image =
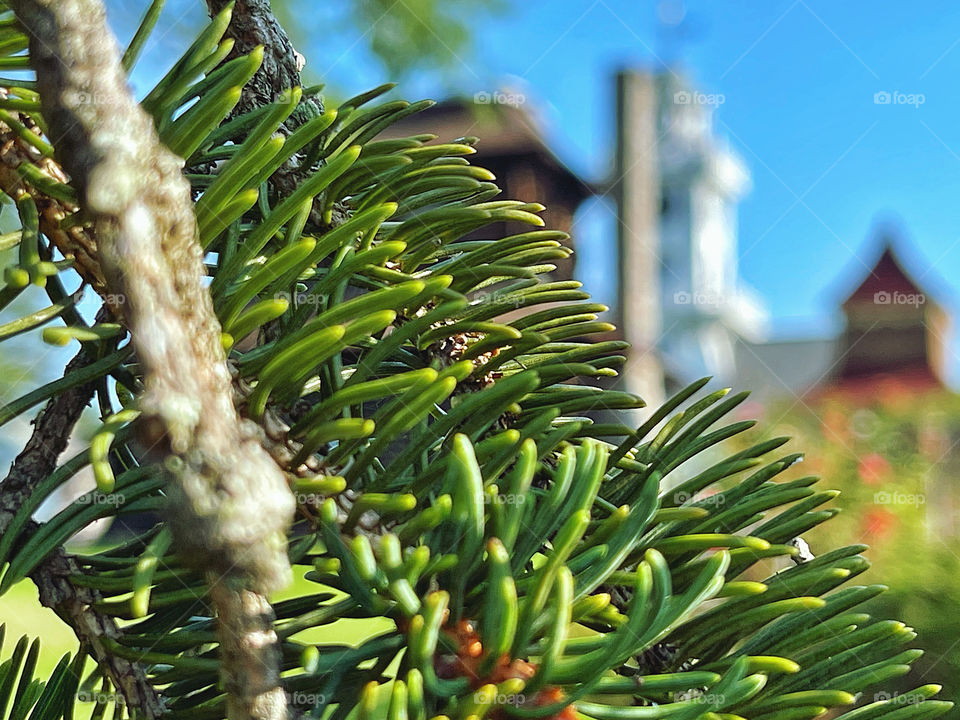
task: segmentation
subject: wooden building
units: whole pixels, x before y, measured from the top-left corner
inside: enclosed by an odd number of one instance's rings
[[[483,103],[466,98],[446,100],[394,124],[383,137],[403,137],[425,133],[437,135],[437,142],[449,142],[466,136],[480,138],[476,144],[477,154],[469,158],[472,164],[488,169],[496,176],[496,182],[502,191],[499,198],[542,203],[546,208],[541,215],[547,228],[570,233],[575,212],[586,198],[594,194],[594,188],[575,174],[549,149],[543,138],[543,131],[525,104],[516,102],[512,104],[495,102],[497,96],[482,96],[491,102]],[[531,230],[530,226],[510,223],[491,226],[477,232],[480,238],[496,238]],[[573,278],[575,256],[567,261],[559,263],[555,275],[557,279]]]
[[[923,284],[910,275],[898,258],[891,243],[887,240],[882,246],[879,257],[866,275],[841,304],[846,326],[837,344],[835,370],[825,382],[824,390],[849,394],[875,394],[879,388],[896,388],[909,393],[943,390],[947,349],[948,315]]]

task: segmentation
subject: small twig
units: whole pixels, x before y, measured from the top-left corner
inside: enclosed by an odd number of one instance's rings
[[[59,547],[31,572],[31,578],[38,587],[41,603],[55,611],[71,628],[123,697],[126,706],[138,708],[148,720],[158,718],[163,712],[162,700],[149,682],[143,668],[137,663],[111,655],[103,646],[102,638],[118,639],[122,633],[113,618],[96,610],[93,606],[102,599],[96,590],[75,586],[69,578],[81,571],[75,559]],[[35,486],[55,469],[58,459],[65,449],[75,425],[94,393],[95,384],[91,382],[68,390],[51,399],[37,416],[31,436],[0,485],[0,534],[4,533],[15,515],[29,497]],[[85,346],[67,365],[65,374],[85,368],[97,358],[93,347]],[[97,315],[97,321],[106,321],[111,316],[104,308]],[[36,528],[36,522],[24,529],[27,535]]]
[[[249,53],[258,46],[263,46],[264,58],[260,68],[243,89],[240,100],[233,112],[240,115],[276,101],[281,94],[301,84],[301,71],[305,62],[303,56],[295,50],[287,34],[273,14],[269,0],[236,0],[225,36],[235,41],[234,47],[224,62]],[[229,0],[206,0],[211,15],[218,13],[230,4]],[[312,101],[319,104],[311,108],[298,108],[297,112],[323,110],[322,105],[317,97]],[[296,113],[291,120],[298,125]]]
[[[224,62],[248,53],[258,46],[264,46],[264,59],[256,74],[244,87],[239,101],[231,115],[237,116],[271,103],[293,88],[302,86],[301,72],[306,60],[293,46],[287,34],[274,15],[269,0],[235,0],[230,21],[224,36],[235,40],[234,46]],[[306,165],[302,151],[296,154],[273,174],[268,183],[276,197],[285,197],[294,191],[313,168]],[[305,95],[283,126],[284,132],[291,133],[308,120],[324,112],[323,99],[318,95]],[[325,225],[319,203],[315,203],[310,218],[311,224],[320,227]],[[229,0],[206,0],[211,15],[218,13],[229,4]],[[338,204],[334,207],[334,219],[331,225],[339,225],[346,217],[346,210]]]

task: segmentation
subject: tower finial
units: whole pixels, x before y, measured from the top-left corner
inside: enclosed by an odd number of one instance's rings
[[[657,23],[656,30],[658,58],[668,71],[677,62],[682,50],[681,46],[687,32],[687,12],[685,0],[659,0],[656,7]]]

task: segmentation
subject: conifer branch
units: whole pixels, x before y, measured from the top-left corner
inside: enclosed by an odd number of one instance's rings
[[[99,259],[110,289],[125,298],[125,318],[145,376],[145,391],[140,399],[142,439],[161,456],[169,472],[170,524],[183,556],[234,589],[263,595],[288,583],[290,570],[285,550],[285,532],[294,508],[284,475],[260,445],[256,432],[240,420],[232,401],[231,381],[221,345],[221,334],[207,289],[188,183],[182,176],[182,162],[162,145],[151,120],[130,94],[102,4],[97,0],[20,0],[11,4],[27,31],[43,107],[59,160],[79,191],[81,207],[92,222]],[[262,688],[260,664],[275,662],[276,651],[254,637],[248,644],[259,651],[245,656],[225,655],[222,670],[231,687],[255,688],[272,698],[280,688]],[[281,718],[286,716],[285,705],[249,696],[231,698],[231,717]],[[226,602],[220,618],[220,638],[236,641],[251,625]]]
[[[263,48],[263,62],[253,77],[244,87],[240,99],[232,113],[235,117],[276,101],[294,88],[302,86],[301,72],[306,60],[294,47],[288,35],[274,15],[269,0],[234,0],[230,21],[224,36],[236,42],[224,62],[249,53],[259,46]],[[302,153],[297,153],[271,177],[270,183],[278,198],[289,196],[312,169],[304,161]],[[308,120],[325,112],[322,97],[317,94],[305,94],[298,106],[281,127],[290,134]],[[206,0],[210,15],[218,13],[231,3],[227,0]],[[334,208],[332,225],[338,225],[345,219],[346,210],[339,202]],[[310,219],[315,226],[324,226],[322,211],[315,205]]]
[[[264,53],[262,64],[251,80],[244,86],[242,94],[233,114],[240,115],[276,101],[279,95],[301,84],[301,71],[305,63],[303,56],[295,50],[287,34],[273,14],[269,0],[235,0],[230,21],[224,36],[236,41],[225,61],[248,54],[258,46],[262,46]],[[221,12],[230,2],[226,0],[206,0],[211,15]],[[304,121],[296,113],[288,121],[288,126],[296,126]],[[307,99],[307,103],[317,103],[312,109],[322,111],[322,104],[318,98]],[[304,113],[308,108],[300,108],[297,112]]]
[[[148,720],[159,717],[164,711],[161,699],[148,680],[140,663],[111,655],[104,646],[103,638],[116,640],[122,633],[113,617],[97,611],[93,605],[103,599],[96,590],[75,585],[70,578],[81,572],[76,560],[59,546],[30,575],[37,587],[41,603],[50,608],[73,629],[78,638],[100,665],[111,682],[122,695],[127,706],[138,708]],[[53,472],[84,409],[94,393],[95,383],[91,382],[70,389],[52,398],[37,416],[31,436],[0,485],[0,536],[4,533],[17,512],[39,483]],[[97,358],[92,346],[85,346],[66,366],[65,375],[83,369]],[[105,307],[98,313],[97,321],[106,321],[110,316]],[[31,521],[28,534],[39,526]]]
[[[783,436],[739,445],[754,422],[731,419],[748,394],[706,390],[706,378],[673,395],[638,429],[615,422],[613,413],[642,406],[640,397],[595,386],[625,363],[623,342],[590,342],[613,330],[577,283],[545,279],[570,252],[565,233],[542,229],[481,241],[477,232],[519,223],[542,228],[539,203],[498,200],[492,174],[468,162],[474,139],[436,145],[427,134],[382,140],[382,131],[430,103],[372,103],[392,86],[379,86],[316,118],[296,90],[300,62],[262,0],[241,0],[223,8],[139,105],[130,98],[98,0],[18,0],[19,17],[34,35],[31,43],[6,13],[0,60],[38,73],[39,83],[2,82],[0,188],[16,201],[21,230],[0,236],[0,248],[18,247],[0,303],[68,268],[50,252],[56,245],[105,298],[116,295],[135,357],[125,349],[0,407],[0,425],[94,376],[103,423],[84,455],[36,469],[44,474],[0,537],[0,595],[29,575],[86,646],[50,678],[48,700],[17,691],[11,718],[69,720],[77,715],[69,700],[89,646],[138,718],[145,699],[110,655],[136,662],[177,718],[391,717],[691,718],[705,716],[784,720],[830,713],[841,720],[927,720],[950,711],[934,684],[855,708],[920,657],[911,628],[851,610],[881,593],[882,586],[841,586],[869,568],[860,544],[802,556],[792,540],[833,517],[835,491],[816,491],[813,477],[789,478],[800,453],[779,454]],[[0,327],[0,340],[64,318],[68,327],[45,327],[43,336],[108,349],[124,327],[102,321],[88,328],[57,278],[50,306]],[[172,517],[127,543],[65,557],[64,544],[93,518],[127,515],[167,506]],[[89,493],[38,526],[27,517],[63,478],[88,463],[116,504],[92,506]],[[299,568],[307,588],[271,607],[266,592],[290,562]],[[29,657],[20,683],[13,682],[30,640],[19,641],[0,698],[4,708],[13,688],[34,688]],[[292,545],[286,558],[281,507],[291,499],[286,481],[295,489],[301,521],[286,530]],[[133,58],[156,20],[162,0],[152,2],[126,58]],[[370,637],[344,646],[338,621],[367,622]],[[90,610],[128,621],[120,638]],[[233,112],[264,59],[270,57],[241,111]],[[222,64],[241,37],[251,51]],[[116,395],[101,392],[111,373],[117,378]],[[338,202],[351,211],[335,228]],[[73,398],[63,411],[78,414],[83,402]],[[194,165],[186,174],[172,152]],[[214,268],[208,287],[201,260]]]

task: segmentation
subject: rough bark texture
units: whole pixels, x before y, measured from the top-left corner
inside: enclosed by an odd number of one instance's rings
[[[275,616],[272,606],[261,594],[250,592],[222,577],[209,577],[211,599],[216,607],[221,625],[233,631],[220,633],[220,658],[225,668],[245,668],[244,674],[225,673],[222,681],[227,694],[227,718],[241,717],[276,718],[286,715],[287,697],[280,683],[281,652],[278,638],[273,626]]]
[[[295,50],[287,34],[273,14],[269,0],[236,0],[225,36],[235,40],[234,47],[224,62],[241,55],[247,54],[259,45],[265,49],[263,62],[254,77],[245,85],[240,100],[231,115],[239,115],[276,101],[283,93],[301,85],[301,71],[305,63],[303,56]],[[274,196],[284,197],[292,193],[311,170],[303,161],[303,153],[297,153],[269,179]],[[283,125],[288,134],[310,119],[324,112],[323,99],[318,95],[309,95],[302,98],[298,106]],[[218,13],[229,4],[228,0],[206,0],[211,15]],[[310,219],[315,226],[325,226],[319,204],[315,203]],[[346,211],[339,203],[334,208],[332,226],[339,224],[345,219]]]
[[[276,101],[280,93],[301,85],[300,72],[305,62],[303,56],[296,51],[284,30],[273,15],[269,0],[236,0],[225,36],[235,41],[234,47],[225,62],[235,57],[246,55],[258,46],[264,46],[264,58],[261,67],[244,89],[240,101],[232,113],[239,115]],[[323,111],[318,97],[307,102],[317,103],[311,107],[298,108],[290,119],[297,124],[298,113]],[[207,0],[207,5],[212,15],[220,12],[229,4],[229,0]]]
[[[231,381],[220,342],[220,332],[203,279],[202,251],[195,239],[196,230],[188,183],[181,175],[182,161],[161,145],[151,121],[131,96],[100,0],[17,0],[11,4],[30,37],[30,48],[44,111],[59,160],[80,192],[80,205],[91,220],[97,255],[110,291],[125,296],[124,315],[144,374],[145,392],[139,401],[147,447],[160,447],[170,478],[170,523],[182,555],[231,588],[262,595],[289,582],[290,570],[285,551],[285,532],[295,505],[283,474],[260,445],[256,429],[240,420],[232,401]],[[285,704],[274,701],[280,693],[278,672],[264,672],[262,666],[275,663],[276,650],[258,634],[245,645],[258,651],[223,656],[223,671],[230,687],[248,689],[230,698],[231,717],[280,718],[286,715]],[[223,642],[240,642],[254,622],[231,602],[219,591],[213,598],[226,601],[219,618]],[[265,688],[263,678],[273,678],[275,687]]]

